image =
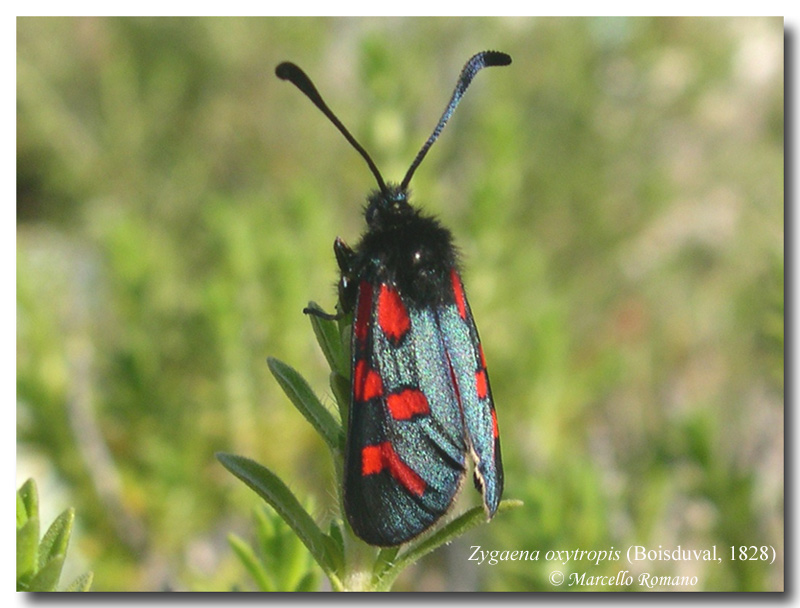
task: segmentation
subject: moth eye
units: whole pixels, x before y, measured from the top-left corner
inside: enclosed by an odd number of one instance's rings
[[[412,258],[412,262],[416,264],[420,263],[421,262],[423,257],[422,252],[421,250],[418,250],[413,253]]]

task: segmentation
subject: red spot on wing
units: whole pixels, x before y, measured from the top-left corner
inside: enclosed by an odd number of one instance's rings
[[[393,288],[383,284],[381,286],[378,298],[378,323],[385,335],[395,343],[399,343],[400,341],[410,328],[411,323],[405,306],[402,301],[398,292]]]
[[[384,467],[384,461],[382,448],[382,444],[366,446],[362,449],[362,476],[376,474],[382,471]]]
[[[476,379],[476,385],[478,397],[481,399],[485,399],[488,394],[488,383],[487,374],[485,369],[480,369],[475,373]]]
[[[366,402],[383,394],[383,389],[381,377],[375,370],[368,368],[366,360],[361,359],[356,364],[354,372],[353,387],[354,399],[359,402]]]
[[[493,407],[491,411],[493,426],[493,436],[496,440],[499,436],[499,428],[498,426],[496,412],[494,408]]]
[[[461,318],[466,320],[467,316],[467,309],[466,300],[463,288],[463,286],[456,270],[452,268],[451,273],[451,278],[456,304]]]
[[[482,346],[482,344],[478,343],[478,344],[480,363],[481,368],[486,369],[487,366]]]
[[[402,391],[388,396],[386,401],[391,415],[394,419],[403,420],[411,419],[415,415],[426,415],[430,414],[430,408],[426,397],[419,389],[405,389]]]
[[[361,471],[363,476],[377,474],[387,469],[393,478],[399,482],[407,491],[418,496],[422,496],[426,487],[426,482],[406,464],[400,458],[394,450],[391,442],[383,442],[376,445],[365,446],[361,451],[362,461]]]
[[[372,299],[372,286],[366,281],[361,281],[359,288],[359,293],[356,316],[354,322],[354,331],[360,346],[365,349],[369,325],[371,319]]]

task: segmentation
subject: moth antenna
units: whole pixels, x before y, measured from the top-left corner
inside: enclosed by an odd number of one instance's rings
[[[356,140],[326,104],[310,79],[298,66],[290,62],[283,62],[277,66],[275,72],[278,78],[289,81],[308,97],[327,118],[332,122],[348,141],[361,155],[365,160],[376,179],[381,192],[387,192],[387,187],[377,167],[367,152]]]
[[[465,65],[460,75],[452,96],[445,110],[436,127],[417,155],[410,167],[400,186],[400,190],[406,190],[415,171],[422,161],[432,145],[437,139],[456,108],[475,75],[484,67],[501,66],[509,65],[512,61],[511,57],[505,53],[494,51],[484,51],[473,56]]]

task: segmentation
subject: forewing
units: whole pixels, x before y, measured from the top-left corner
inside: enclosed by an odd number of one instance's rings
[[[454,383],[446,342],[434,309],[408,309],[397,291],[389,286],[362,281],[359,286],[352,341],[352,395],[346,452],[344,491],[345,510],[352,528],[364,541],[381,546],[396,545],[413,538],[433,524],[451,506],[464,474],[467,448],[463,417]]]
[[[439,322],[445,345],[445,351],[453,371],[453,375],[462,409],[470,449],[475,462],[476,480],[483,497],[485,507],[490,518],[496,511],[503,491],[503,472],[497,419],[482,348],[478,334],[459,274],[455,269],[450,273],[455,305],[442,307],[439,313]]]

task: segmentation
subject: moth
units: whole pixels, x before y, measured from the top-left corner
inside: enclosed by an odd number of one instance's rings
[[[351,399],[345,449],[344,506],[348,521],[356,535],[372,545],[393,546],[409,541],[435,524],[449,510],[465,477],[468,458],[473,462],[475,486],[480,491],[488,519],[496,513],[503,489],[503,472],[497,418],[480,338],[466,296],[452,233],[438,221],[410,204],[408,187],[412,176],[447,123],[476,74],[485,67],[510,65],[510,55],[486,50],[473,56],[465,65],[443,115],[399,184],[386,183],[370,156],[330,110],[307,75],[293,63],[285,62],[276,67],[277,76],[294,84],[315,104],[364,158],[379,187],[368,196],[364,215],[368,227],[356,247],[351,247],[338,237],[333,248],[339,268],[339,316],[307,308],[305,312],[331,319],[353,313],[351,352]]]

